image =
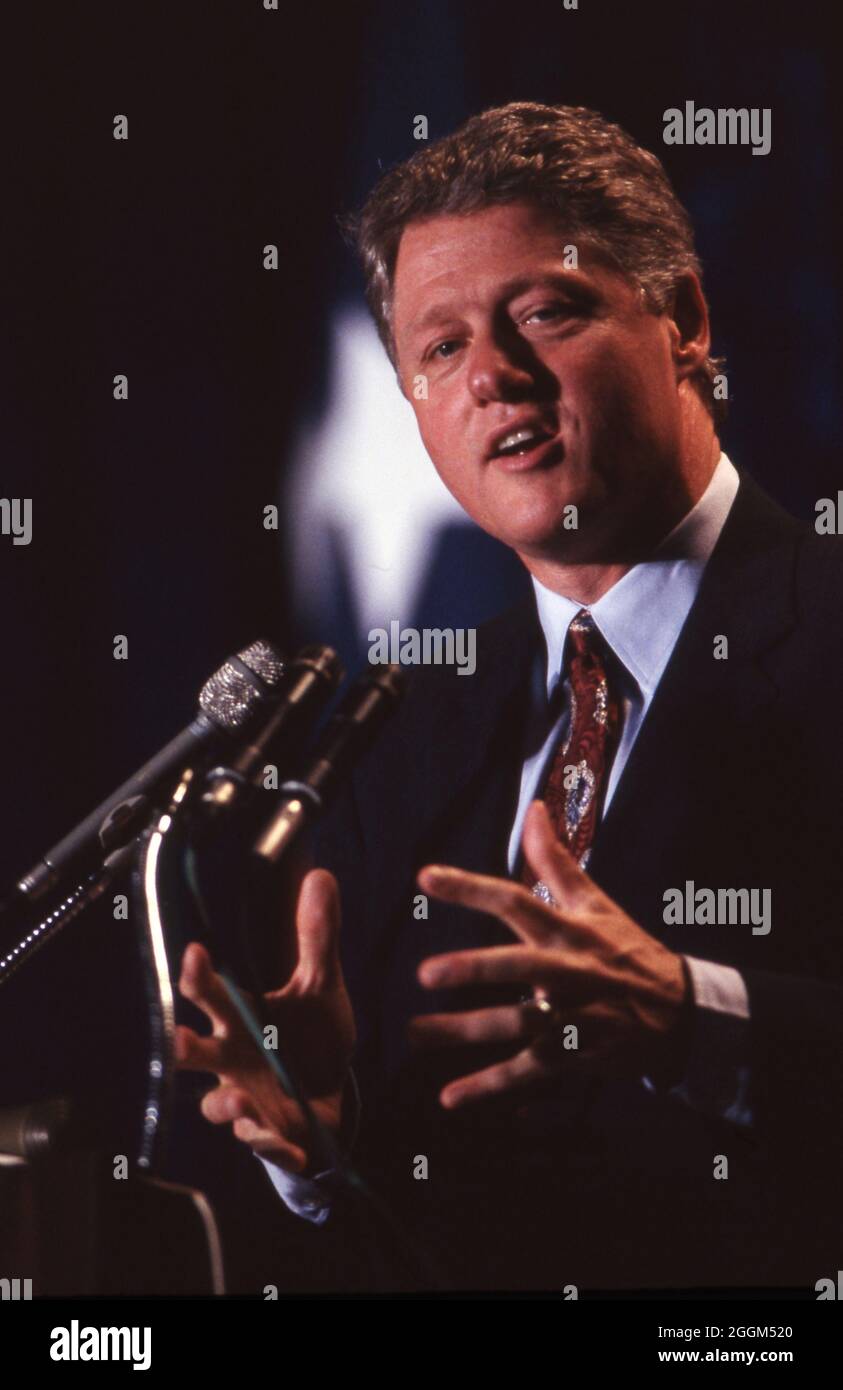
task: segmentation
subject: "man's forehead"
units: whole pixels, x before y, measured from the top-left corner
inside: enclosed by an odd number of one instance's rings
[[[444,270],[480,253],[485,257],[507,260],[533,255],[562,256],[563,248],[575,239],[559,214],[528,204],[490,205],[470,212],[455,214],[445,213],[412,220],[406,225],[401,236],[396,257],[396,278],[407,268],[425,267],[433,274],[440,265]]]

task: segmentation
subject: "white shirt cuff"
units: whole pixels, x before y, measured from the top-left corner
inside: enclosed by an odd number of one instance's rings
[[[684,956],[691,977],[695,1003],[699,1008],[748,1020],[750,1016],[748,992],[742,976],[736,969],[718,963]]]
[[[328,1173],[318,1174],[311,1178],[307,1178],[291,1173],[257,1154],[269,1176],[276,1191],[289,1209],[296,1215],[317,1225],[322,1225],[327,1220],[331,1207],[331,1201],[329,1193],[319,1185],[320,1179],[326,1177]]]

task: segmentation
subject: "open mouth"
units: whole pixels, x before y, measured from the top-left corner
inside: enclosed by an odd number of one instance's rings
[[[549,441],[553,436],[551,431],[536,427],[524,427],[513,431],[505,436],[497,445],[492,457],[511,457],[524,455],[530,452],[540,445]]]
[[[522,472],[553,467],[564,458],[564,448],[555,428],[541,423],[529,423],[513,429],[496,440],[488,457],[489,461],[508,472]]]

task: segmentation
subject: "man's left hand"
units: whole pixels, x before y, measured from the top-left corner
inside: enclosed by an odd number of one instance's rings
[[[682,958],[643,930],[587,876],[555,834],[544,802],[533,802],[527,813],[523,839],[524,854],[531,869],[551,892],[554,903],[549,905],[519,883],[441,866],[427,866],[417,875],[420,888],[430,896],[494,915],[512,929],[520,944],[469,950],[428,958],[419,966],[418,977],[423,986],[436,989],[485,985],[519,987],[525,1002],[456,1013],[419,1015],[410,1022],[410,1040],[418,1047],[512,1042],[515,1050],[509,1059],[450,1082],[439,1097],[446,1108],[509,1091],[519,1091],[582,1062],[598,1073],[613,1076],[651,1075],[663,1080],[680,1081],[687,1059],[693,1003],[690,982]]]

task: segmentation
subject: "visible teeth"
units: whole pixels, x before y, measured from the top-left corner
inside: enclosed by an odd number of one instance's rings
[[[515,448],[535,438],[539,437],[536,431],[530,428],[523,428],[509,434],[501,441],[497,447],[498,453]]]

